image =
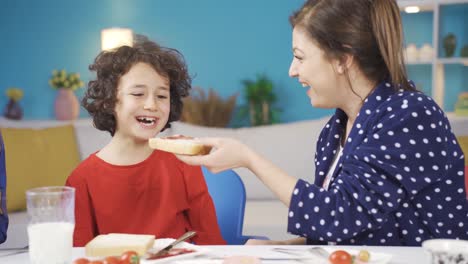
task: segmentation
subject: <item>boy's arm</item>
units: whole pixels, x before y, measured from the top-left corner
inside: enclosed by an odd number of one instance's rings
[[[188,195],[189,203],[189,208],[187,214],[188,218],[193,230],[197,232],[197,236],[193,239],[196,244],[215,245],[222,245],[226,244],[225,240],[222,237],[218,224],[214,205],[211,197],[209,194],[207,186],[202,172],[200,166],[194,166],[184,165],[184,177]]]
[[[94,218],[94,214],[87,186],[85,179],[76,173],[76,169],[72,174],[67,180],[65,186],[75,187],[75,226],[73,238],[73,245],[76,247],[82,247],[97,235],[96,228],[96,224]]]

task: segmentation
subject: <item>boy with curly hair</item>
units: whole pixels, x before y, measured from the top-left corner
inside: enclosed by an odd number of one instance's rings
[[[225,244],[218,227],[215,210],[200,167],[187,165],[178,160],[173,154],[151,149],[148,144],[148,140],[170,126],[171,122],[179,119],[183,107],[182,98],[187,96],[191,87],[191,80],[183,57],[177,50],[163,47],[141,36],[136,39],[133,47],[125,46],[109,51],[101,52],[89,69],[96,72],[96,79],[89,82],[82,104],[90,114],[97,129],[109,132],[112,136],[110,142],[99,151],[91,155],[78,166],[67,179],[66,186],[76,187],[74,246],[83,246],[94,237],[100,234],[117,233],[152,234],[159,238],[176,238],[191,229],[198,233],[191,241],[198,244]]]

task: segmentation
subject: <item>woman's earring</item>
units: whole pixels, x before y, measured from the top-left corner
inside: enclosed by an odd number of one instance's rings
[[[343,74],[343,67],[342,66],[338,66],[338,72],[339,74]]]

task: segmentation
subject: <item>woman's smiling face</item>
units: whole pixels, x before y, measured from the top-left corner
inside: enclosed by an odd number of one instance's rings
[[[325,108],[334,108],[338,107],[337,99],[339,98],[343,91],[340,90],[338,83],[339,76],[333,66],[334,61],[326,58],[325,54],[314,42],[301,27],[296,26],[293,31],[292,36],[293,59],[290,66],[289,73],[290,77],[296,77],[303,87],[308,87],[307,95],[310,97],[311,103],[314,107]]]

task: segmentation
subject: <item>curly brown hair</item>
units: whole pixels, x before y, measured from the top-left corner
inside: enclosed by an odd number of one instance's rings
[[[94,126],[100,130],[107,131],[113,136],[116,129],[115,107],[117,100],[117,89],[120,77],[127,73],[133,65],[142,62],[151,65],[156,72],[169,80],[170,86],[170,112],[168,121],[163,130],[170,127],[170,122],[179,120],[183,107],[183,103],[182,98],[188,96],[191,88],[191,81],[185,61],[181,53],[175,49],[163,47],[143,36],[137,35],[133,44],[133,47],[125,46],[109,51],[104,51],[100,53],[89,67],[90,71],[96,71],[96,79],[89,82],[84,97],[81,102],[82,106],[89,112],[93,119]]]

